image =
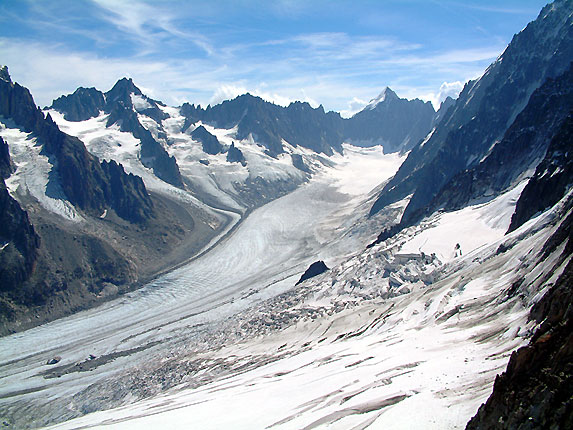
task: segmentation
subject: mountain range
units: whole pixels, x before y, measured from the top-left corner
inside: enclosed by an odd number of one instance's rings
[[[0,312],[3,334],[25,329],[114,299],[214,249],[237,232],[256,210],[314,181],[336,181],[337,164],[354,151],[364,154],[380,149],[402,161],[395,174],[375,188],[353,209],[364,217],[344,211],[349,229],[338,228],[345,240],[365,240],[356,255],[336,254],[334,264],[314,263],[297,284],[292,297],[286,291],[261,307],[287,302],[290,307],[278,323],[265,313],[263,333],[274,323],[286,328],[296,312],[309,311],[311,302],[330,297],[330,306],[348,300],[330,314],[322,308],[314,314],[326,319],[372,298],[391,301],[415,292],[430,296],[450,282],[455,286],[442,298],[432,321],[437,327],[453,318],[477,312],[487,320],[525,308],[529,314],[528,331],[519,326],[512,337],[528,337],[530,344],[511,351],[507,371],[496,379],[492,394],[466,428],[568,428],[573,426],[571,325],[572,221],[573,75],[573,0],[557,0],[542,9],[538,18],[521,31],[480,78],[467,82],[457,99],[446,99],[437,113],[429,102],[402,99],[388,87],[350,119],[300,101],[282,107],[248,94],[206,108],[188,103],[174,108],[144,95],[131,79],[121,78],[108,92],[82,87],[57,99],[43,110],[37,107],[29,91],[11,79],[7,67],[0,68],[0,255]],[[425,246],[446,219],[462,220],[471,211],[503,231],[494,250],[475,252],[466,260],[458,242],[450,255],[425,252]],[[459,304],[446,312],[446,305],[469,291],[483,263],[484,272],[498,274],[499,290],[489,301]],[[399,313],[414,319],[435,305],[429,298],[424,306],[391,310],[357,330],[338,334],[329,344],[361,336]],[[333,208],[355,198],[339,190],[323,197]],[[305,271],[271,276],[267,282],[273,286]],[[303,239],[308,250],[323,239],[320,233]],[[257,324],[250,313],[248,322],[231,331],[237,333]],[[478,339],[507,338],[510,334],[502,330]],[[282,243],[285,255],[298,255],[302,252]],[[416,394],[408,393],[392,398],[396,404]],[[373,231],[376,240],[368,245],[364,231]],[[245,254],[260,245],[256,240],[246,245]],[[219,261],[222,270],[236,261]],[[464,229],[447,223],[458,235]],[[253,287],[241,300],[258,293]],[[416,252],[407,249],[407,243],[416,243]],[[258,265],[272,271],[264,261],[255,260]],[[344,368],[363,365],[359,360]],[[304,214],[304,201],[296,211]],[[298,300],[311,300],[306,308]]]

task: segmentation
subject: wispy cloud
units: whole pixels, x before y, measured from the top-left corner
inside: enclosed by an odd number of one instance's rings
[[[173,40],[180,42],[191,42],[208,54],[213,54],[213,47],[207,38],[200,33],[181,30],[176,24],[176,15],[167,8],[153,6],[144,2],[134,1],[108,0],[91,0],[101,9],[100,17],[112,24],[135,43],[140,45],[144,48],[140,55],[148,55],[160,50],[163,43]]]
[[[248,92],[279,104],[287,104],[295,100],[308,101],[312,104],[323,103],[327,109],[344,111],[345,116],[353,113],[363,101],[372,98],[387,84],[408,98],[420,97],[434,102],[444,78],[436,77],[434,86],[430,88],[415,83],[419,77],[411,72],[413,65],[418,74],[426,74],[434,69],[439,69],[441,74],[458,76],[464,71],[463,79],[469,79],[480,73],[487,64],[488,53],[462,52],[444,53],[428,57],[420,56],[380,58],[363,58],[341,66],[336,66],[336,60],[321,56],[320,62],[308,52],[300,52],[297,56],[271,58],[261,64],[258,60],[258,53],[252,54],[255,58],[244,54],[233,60],[232,64],[220,64],[217,59],[210,58],[149,60],[143,57],[119,58],[101,57],[93,54],[70,51],[64,47],[4,38],[0,42],[3,58],[18,81],[31,88],[36,99],[41,105],[50,104],[52,99],[72,91],[78,86],[95,86],[103,90],[109,89],[116,80],[126,75],[131,77],[140,85],[150,89],[151,95],[171,104],[186,101],[203,104],[214,103]],[[371,75],[379,75],[375,80]]]

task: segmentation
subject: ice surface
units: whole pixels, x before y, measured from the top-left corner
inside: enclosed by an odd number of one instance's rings
[[[549,216],[534,221],[508,236],[494,241],[471,256],[462,256],[453,264],[422,263],[409,266],[412,271],[423,271],[425,264],[433,267],[438,276],[432,283],[410,282],[411,293],[368,299],[360,295],[379,288],[384,274],[370,279],[364,273],[383,269],[391,259],[392,249],[400,245],[400,240],[383,244],[350,257],[330,272],[305,283],[279,300],[259,304],[236,314],[221,335],[225,337],[210,350],[188,355],[187,359],[220,364],[231,371],[194,385],[208,369],[196,371],[184,383],[161,395],[108,411],[99,412],[56,426],[63,429],[105,426],[114,429],[156,428],[246,429],[257,428],[304,429],[320,428],[429,429],[462,429],[481,403],[488,397],[496,374],[504,369],[512,351],[524,343],[533,328],[527,317],[532,298],[544,288],[540,274],[550,272],[560,250],[542,264],[516,270],[516,259],[529,266],[554,228],[546,225]],[[509,298],[505,289],[521,276],[535,288],[524,298]],[[259,331],[234,341],[230,332],[246,325],[254,315],[259,315]],[[283,318],[286,312],[301,316],[281,330],[266,331],[262,328]],[[496,251],[503,240],[515,245],[501,255]],[[353,279],[358,281],[353,290],[344,292],[341,285]],[[168,373],[169,367],[156,366],[155,371]],[[468,215],[460,211],[456,217],[464,218]],[[509,193],[502,200],[512,199]],[[493,201],[491,208],[501,203]]]
[[[297,190],[256,210],[244,220],[233,234],[209,252],[185,266],[159,278],[143,288],[120,299],[28,331],[0,339],[0,362],[12,364],[2,369],[3,384],[0,393],[5,395],[24,386],[33,391],[28,395],[31,402],[66,397],[125,369],[125,359],[117,359],[88,374],[72,374],[53,380],[46,380],[37,373],[45,369],[45,356],[62,355],[61,365],[73,364],[92,354],[98,357],[116,351],[121,351],[159,341],[166,352],[171,350],[168,339],[178,339],[183,332],[193,336],[192,326],[220,321],[263,300],[268,299],[292,288],[300,275],[322,252],[329,253],[329,244],[336,242],[340,232],[324,226],[323,222],[335,218],[337,213],[352,211],[356,206],[356,201],[337,191],[337,185],[331,183],[331,167]],[[347,237],[339,248],[348,254],[362,248],[364,240],[357,237]],[[340,168],[356,168],[369,150],[353,152]],[[130,367],[147,362],[146,356],[140,354],[130,358]],[[381,173],[382,178],[392,175],[398,167],[398,163],[387,163],[394,171]],[[375,187],[377,175],[369,175],[373,182],[367,188]],[[365,216],[365,208],[354,216]],[[40,389],[39,395],[34,393],[34,389]],[[379,153],[381,159],[389,157]]]
[[[134,94],[132,94],[134,93],[130,94],[132,103],[136,111],[141,111],[152,107],[152,106],[143,96]]]

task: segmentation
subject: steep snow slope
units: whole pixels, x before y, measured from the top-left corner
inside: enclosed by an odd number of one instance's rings
[[[321,428],[348,429],[462,428],[488,396],[496,374],[503,370],[512,351],[524,343],[534,326],[526,321],[530,306],[560,274],[564,264],[554,267],[561,253],[561,247],[544,260],[540,259],[541,250],[563,215],[557,207],[505,237],[499,223],[508,224],[517,189],[484,206],[470,208],[477,216],[470,217],[464,209],[440,221],[452,226],[461,221],[489,232],[488,244],[466,247],[464,255],[444,265],[439,260],[410,256],[406,262],[398,249],[416,233],[416,226],[386,242],[349,257],[329,272],[209,326],[198,336],[182,337],[172,355],[159,361],[150,361],[117,379],[97,384],[90,394],[95,404],[106,396],[126,397],[127,404],[146,390],[160,392],[162,387],[174,387],[157,397],[108,411],[97,413],[56,426],[63,429],[100,427],[123,429],[140,428],[260,428],[303,429]],[[74,399],[77,408],[90,397],[85,394]],[[491,218],[492,211],[499,211],[500,219]]]
[[[78,221],[83,219],[66,197],[57,179],[49,177],[54,167],[48,157],[42,153],[42,146],[38,144],[37,139],[32,133],[26,133],[18,129],[12,124],[5,124],[0,122],[0,135],[9,145],[11,158],[16,166],[16,171],[6,180],[6,184],[13,197],[18,193],[24,195],[28,193],[49,211],[55,213],[64,218],[73,221]],[[50,183],[50,188],[48,191],[48,183]]]

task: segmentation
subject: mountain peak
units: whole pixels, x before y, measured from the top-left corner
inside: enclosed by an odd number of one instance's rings
[[[391,89],[387,86],[383,89],[383,90],[376,98],[371,100],[367,106],[366,105],[365,109],[370,109],[370,110],[374,109],[377,105],[386,101],[394,100],[398,100],[399,98],[397,94]]]
[[[8,67],[6,66],[0,66],[0,79],[5,81],[9,83],[11,83],[11,79],[8,71]]]
[[[131,94],[138,95],[142,95],[141,91],[133,82],[131,78],[124,77],[116,82],[112,89],[106,93],[106,100],[111,101],[122,100],[127,101],[130,97]]]

